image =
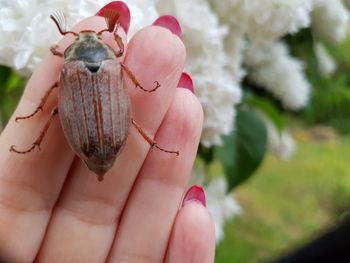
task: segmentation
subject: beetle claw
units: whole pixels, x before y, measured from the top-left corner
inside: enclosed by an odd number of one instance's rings
[[[39,106],[32,114],[25,116],[21,117],[17,117],[15,118],[15,122],[19,122],[17,121],[27,119],[31,118],[36,115],[39,111],[41,112],[43,111],[43,107],[41,106]]]
[[[13,145],[12,144],[9,150],[9,152],[14,152],[15,150],[15,146]]]
[[[155,89],[159,88],[161,86],[159,82],[157,81],[156,81],[153,83],[157,85],[156,86]]]
[[[37,147],[38,147],[40,151],[40,146],[38,144],[34,143],[33,142],[32,148],[31,146],[28,150],[22,151],[18,151],[15,147],[15,145],[12,145],[9,150],[10,152],[14,152],[18,154],[24,154],[28,153],[32,151]]]

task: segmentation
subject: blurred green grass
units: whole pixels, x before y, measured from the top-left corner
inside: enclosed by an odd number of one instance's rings
[[[225,239],[218,245],[215,263],[235,262],[266,262],[282,255],[304,244],[344,218],[350,206],[350,151],[350,139],[344,139],[323,143],[308,141],[300,142],[295,156],[289,161],[284,162],[272,156],[268,156],[254,177],[235,191],[235,195],[243,208],[243,214],[227,223],[225,229]]]

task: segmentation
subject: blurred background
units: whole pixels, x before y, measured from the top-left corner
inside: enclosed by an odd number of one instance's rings
[[[139,28],[149,24],[161,14],[173,14],[178,18],[183,30],[183,40],[187,48],[188,58],[185,70],[190,73],[194,81],[196,94],[202,104],[205,115],[202,139],[191,182],[204,185],[207,195],[207,203],[216,223],[217,247],[216,262],[263,262],[273,260],[302,246],[349,218],[350,202],[350,39],[348,0],[292,0],[228,0],[216,1],[195,0],[133,1],[124,1],[129,5],[132,17],[130,38]],[[85,2],[84,6],[64,1],[37,3],[37,8],[28,8],[29,1],[6,1],[0,8],[0,75],[0,131],[5,127],[20,98],[28,78],[47,51],[50,45],[57,42],[59,36],[48,18],[49,10],[65,10],[73,24],[102,7],[107,1]],[[46,37],[38,44],[37,35]]]

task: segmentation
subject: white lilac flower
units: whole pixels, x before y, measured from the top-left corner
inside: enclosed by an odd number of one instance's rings
[[[212,145],[216,145],[221,144],[221,134],[229,134],[232,130],[234,117],[236,113],[234,105],[238,103],[240,98],[240,88],[234,84],[234,81],[231,75],[220,68],[211,68],[211,72],[197,74],[193,74],[193,78],[196,85],[196,94],[202,104],[204,113],[204,120],[201,141],[203,145],[208,147]],[[234,91],[238,94],[233,94]]]
[[[213,218],[215,225],[216,240],[218,242],[222,240],[224,236],[224,225],[225,221],[231,219],[235,216],[241,214],[241,208],[237,201],[232,193],[226,195],[227,185],[226,181],[223,176],[215,179],[208,184],[205,188],[206,197],[207,201],[207,206]]]
[[[43,58],[48,52],[50,46],[58,41],[61,38],[54,24],[49,18],[50,14],[54,11],[59,10],[63,11],[67,16],[68,24],[72,26],[84,18],[94,15],[99,9],[109,2],[108,0],[80,0],[76,1],[56,0],[47,1],[31,0],[21,1],[3,0],[1,4],[0,13],[0,33],[2,37],[0,39],[0,64],[11,67],[18,71],[24,75],[30,75]],[[131,34],[142,27],[150,24],[157,16],[154,4],[150,1],[145,1],[141,4],[136,0],[126,0],[132,14],[131,29]]]
[[[239,30],[255,41],[274,41],[289,33],[294,33],[303,28],[309,26],[310,22],[310,13],[312,9],[312,4],[313,0],[240,0],[224,0],[220,1],[210,0],[214,8],[219,14],[223,22],[230,24],[232,29]]]
[[[218,18],[212,11],[207,2],[200,0],[189,1],[185,0],[173,0],[169,1],[160,1],[157,7],[161,14],[168,13],[173,14],[178,18],[183,30],[183,38],[187,51],[187,63],[185,68],[191,75],[195,84],[195,92],[203,107],[204,111],[204,122],[201,143],[206,146],[216,145],[221,143],[221,135],[225,134],[229,134],[232,130],[235,111],[235,105],[240,101],[241,95],[241,91],[237,81],[227,69],[231,62],[224,50],[224,38],[228,33],[228,28],[219,24]]]
[[[234,30],[230,27],[230,33],[226,36],[224,40],[224,44],[226,55],[229,59],[229,63],[226,68],[227,70],[233,78],[234,82],[240,85],[242,81],[242,79],[246,76],[246,72],[242,65],[243,65],[243,61],[244,57],[243,58],[245,48],[247,41],[244,35],[238,30]]]
[[[292,157],[296,150],[296,145],[294,140],[291,134],[286,130],[282,131],[278,131],[274,124],[266,117],[264,115],[262,119],[263,119],[265,123],[267,129],[268,139],[268,148],[271,153],[275,155],[279,158],[283,160],[288,160]]]
[[[225,50],[230,60],[228,67],[228,69],[233,78],[236,83],[240,83],[242,79],[245,75],[245,72],[242,66],[243,52],[245,44],[245,37],[244,32],[242,29],[244,22],[240,27],[233,25],[231,20],[236,18],[235,17],[232,11],[238,2],[234,1],[228,1],[226,0],[220,1],[208,0],[219,18],[221,23],[228,26],[230,32],[225,36],[224,43]]]
[[[328,52],[325,47],[321,43],[317,43],[316,45],[315,43],[315,53],[318,63],[318,67],[321,75],[324,76],[328,76],[334,73],[334,72],[337,68],[337,66],[336,62],[333,58]]]
[[[293,110],[297,110],[305,106],[308,101],[310,93],[310,85],[305,78],[303,70],[303,64],[297,59],[290,56],[287,46],[282,43],[273,43],[275,44],[259,45],[250,44],[246,51],[245,64],[249,71],[249,79],[259,86],[271,92],[277,98],[281,101],[285,108]]]
[[[328,41],[334,42],[338,42],[344,39],[347,31],[349,19],[349,13],[341,0],[314,0],[314,9],[312,13],[312,27],[315,33],[320,37]]]

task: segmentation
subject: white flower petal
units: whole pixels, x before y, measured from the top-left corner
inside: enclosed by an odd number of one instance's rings
[[[214,7],[218,12],[224,21],[230,24],[233,30],[238,30],[245,33],[249,39],[254,39],[255,42],[259,41],[274,41],[289,33],[294,33],[303,28],[309,26],[310,22],[310,14],[312,7],[313,0],[229,0],[223,0],[221,1],[211,0]]]
[[[281,100],[285,108],[295,110],[297,110],[307,105],[310,93],[310,85],[306,79],[305,79],[302,62],[297,59],[290,56],[289,54],[288,47],[282,43],[278,43],[263,45],[256,45],[251,43],[246,51],[245,62],[246,65],[249,69],[249,79],[258,85],[273,93],[277,98]]]
[[[326,76],[328,76],[334,73],[337,68],[337,66],[336,62],[333,58],[327,51],[326,49],[321,43],[317,43],[315,46],[315,53],[318,63],[318,65],[321,75]]]
[[[270,152],[275,155],[279,158],[283,160],[288,160],[292,157],[296,150],[296,145],[292,136],[287,130],[281,131],[283,132],[278,131],[274,124],[263,114],[261,114],[262,118],[264,121],[267,129],[268,141],[268,147]]]
[[[312,27],[317,34],[324,39],[328,41],[334,42],[338,42],[344,39],[346,35],[347,30],[349,21],[349,14],[346,8],[341,0],[314,0],[314,9],[312,13]]]

